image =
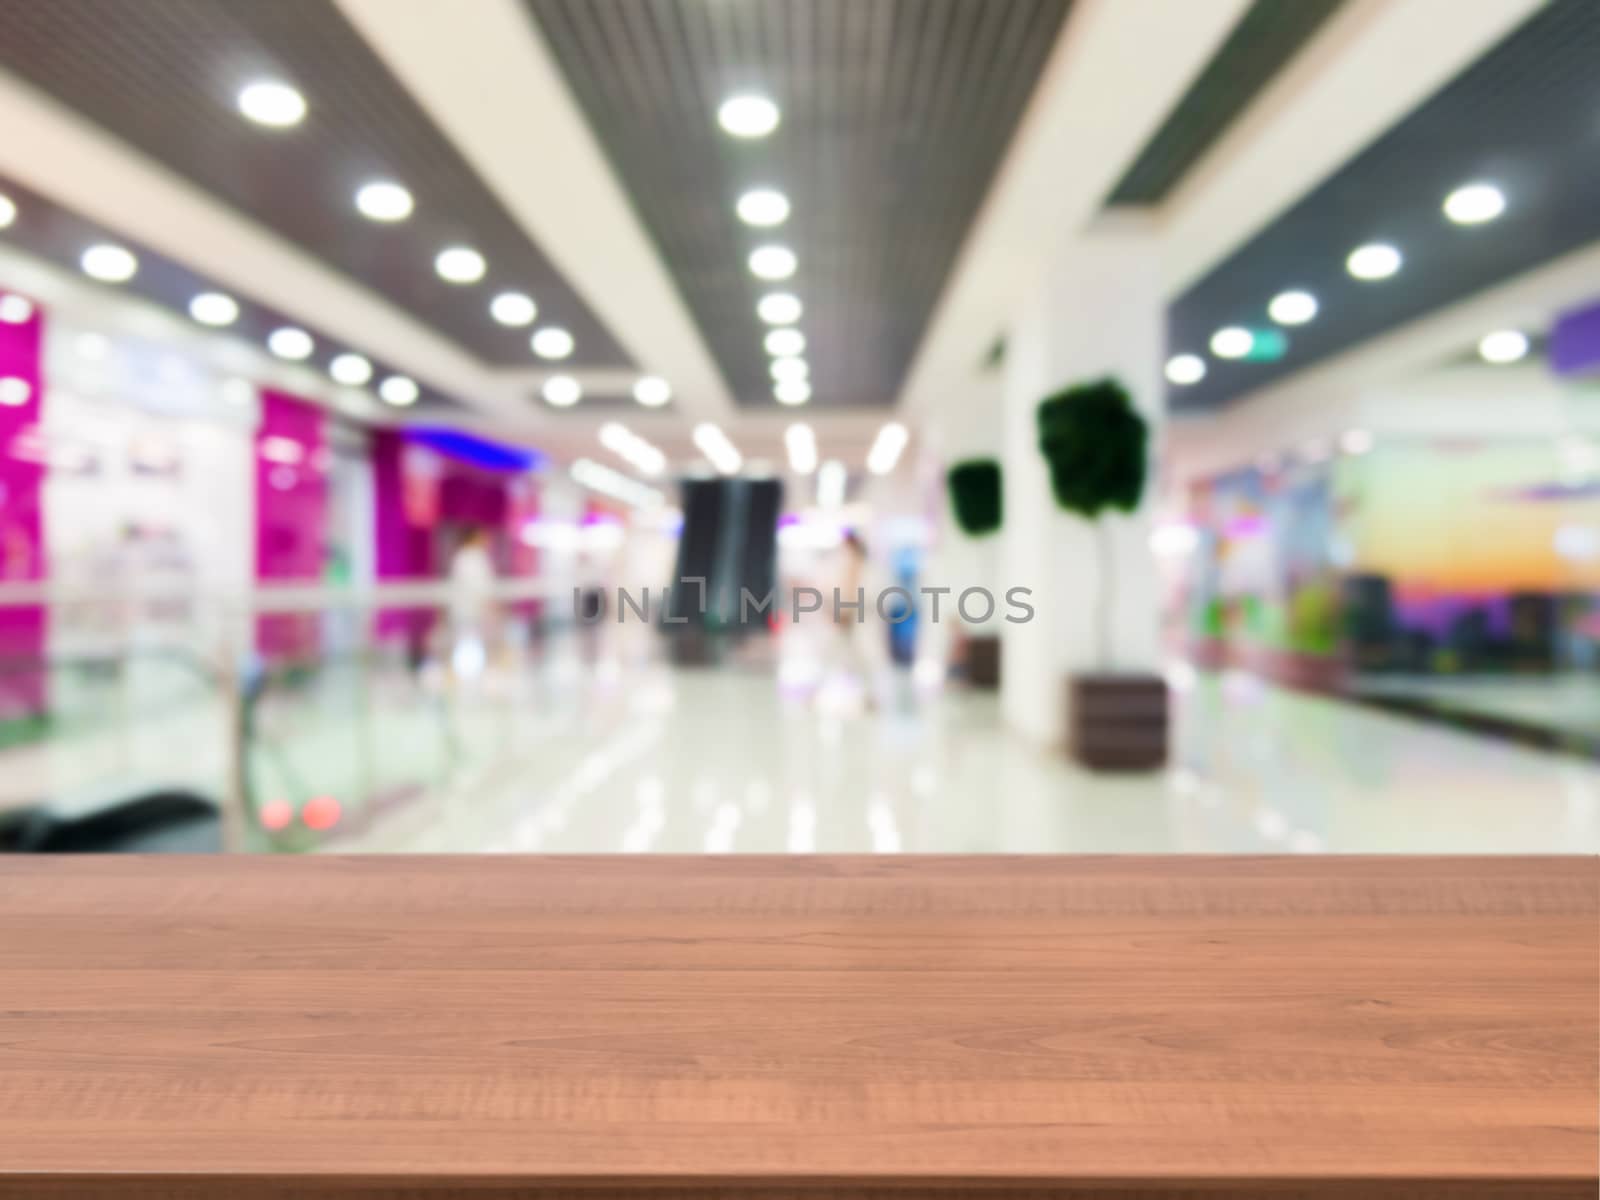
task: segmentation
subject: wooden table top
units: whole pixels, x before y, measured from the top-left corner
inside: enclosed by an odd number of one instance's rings
[[[924,1195],[930,1187],[1051,1196],[1595,1196],[1600,866],[1593,858],[556,858],[362,858],[0,859],[0,1196],[175,1198],[621,1195],[639,1183],[678,1184],[660,1196]]]

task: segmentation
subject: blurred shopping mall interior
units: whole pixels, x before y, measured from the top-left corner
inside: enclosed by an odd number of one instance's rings
[[[310,852],[1600,852],[1600,5],[1590,0],[0,0],[0,849]]]

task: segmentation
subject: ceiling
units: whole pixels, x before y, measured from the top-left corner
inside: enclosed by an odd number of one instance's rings
[[[558,324],[573,333],[577,348],[564,366],[577,369],[629,367],[625,352],[329,0],[0,0],[0,65],[447,337],[486,364],[517,367],[538,365],[525,330],[502,327],[488,317],[488,298],[501,289],[523,290],[537,300],[540,324]],[[239,117],[234,98],[242,84],[263,75],[288,79],[306,96],[310,111],[302,124],[286,131],[262,129]],[[395,178],[413,192],[416,212],[398,224],[375,224],[356,213],[352,198],[359,185],[373,178]],[[433,270],[436,253],[453,242],[475,246],[489,262],[485,279],[467,288],[443,282]]]
[[[87,220],[16,181],[0,175],[0,192],[17,204],[15,222],[0,237],[25,248],[26,252],[75,273],[84,248],[106,241],[131,250],[138,258],[138,273],[126,283],[115,285],[116,290],[144,298],[176,313],[186,313],[193,297],[214,288],[204,276],[120,233]],[[312,335],[318,350],[309,362],[323,367],[335,356],[353,348],[292,314],[286,314],[245,297],[234,295],[240,306],[237,320],[219,333],[244,339],[256,346],[264,346],[272,331],[287,326],[302,328]],[[421,395],[407,411],[413,414],[442,414],[462,411],[457,403],[422,379],[417,381]],[[407,374],[397,366],[365,354],[373,366],[372,387],[390,376]]]
[[[871,408],[893,404],[925,327],[1070,7],[1070,0],[843,0],[706,2],[695,0],[524,0],[661,255],[736,401],[746,409],[776,408],[756,303],[766,290],[790,290],[802,299],[815,408]],[[736,141],[718,129],[717,108],[725,96],[745,90],[764,92],[780,105],[783,122],[764,140]],[[756,184],[779,187],[793,203],[790,219],[775,231],[747,229],[733,212],[737,195]],[[789,245],[799,256],[798,272],[784,284],[764,285],[745,268],[750,250],[768,240]]]
[[[1114,206],[1155,205],[1167,199],[1192,167],[1211,149],[1232,123],[1339,9],[1346,0],[1255,0],[1228,38],[1194,81],[1118,183],[1107,202]]]
[[[1171,388],[1168,400],[1176,410],[1203,411],[1225,405],[1243,394],[1600,239],[1600,7],[1592,0],[1551,0],[1499,44],[1309,193],[1178,298],[1169,311],[1169,351],[1205,355],[1213,333],[1222,326],[1267,327],[1266,305],[1286,288],[1306,289],[1318,297],[1320,311],[1312,323],[1287,330],[1288,353],[1271,362],[1209,360],[1206,378],[1195,386]],[[1441,213],[1443,199],[1458,186],[1478,180],[1492,181],[1504,191],[1508,207],[1501,218],[1479,226],[1454,226]],[[1346,256],[1358,245],[1375,241],[1393,243],[1405,256],[1401,272],[1386,281],[1360,283],[1345,271]]]

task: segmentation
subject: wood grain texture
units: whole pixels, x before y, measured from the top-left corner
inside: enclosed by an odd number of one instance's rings
[[[819,1200],[824,1196],[1025,1196],[1561,1199],[1596,1195],[1600,868],[1595,859],[1431,858],[110,858],[0,861],[0,1196],[7,1200],[527,1197],[611,1200],[650,1185],[655,1200]]]

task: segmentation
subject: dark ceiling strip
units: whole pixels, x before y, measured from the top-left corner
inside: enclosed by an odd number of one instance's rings
[[[214,196],[431,327],[489,365],[536,367],[525,329],[504,329],[488,316],[489,300],[501,289],[529,292],[540,306],[540,322],[564,326],[575,335],[575,368],[627,368],[627,354],[330,0],[0,0],[0,68],[6,68]],[[303,123],[291,129],[262,130],[235,112],[234,99],[242,84],[260,76],[282,77],[303,92],[310,107]],[[379,226],[354,210],[354,191],[371,178],[395,178],[415,195],[415,213],[403,223]],[[464,288],[443,282],[433,271],[437,252],[455,241],[475,246],[489,262],[484,281]],[[536,137],[526,153],[538,155]]]
[[[892,403],[964,239],[1060,31],[1071,0],[751,0],[710,4],[695,0],[525,0],[739,404],[765,408],[775,404],[756,303],[763,292],[780,287],[801,296],[815,406],[876,407]],[[761,142],[734,142],[716,127],[716,109],[723,97],[748,88],[769,92],[784,112],[777,132]],[[780,187],[794,203],[791,219],[777,231],[748,230],[733,215],[739,192],[758,183]],[[799,271],[786,285],[763,285],[745,267],[751,248],[768,240],[788,243],[799,256]]]
[[[1345,0],[1256,0],[1215,56],[1197,78],[1113,190],[1107,202],[1111,206],[1155,205],[1164,200],[1257,96],[1297,54]]]
[[[1212,408],[1600,239],[1600,22],[1597,0],[1550,0],[1508,36],[1197,283],[1168,309],[1169,352],[1204,354],[1212,334],[1221,326],[1266,327],[1266,304],[1288,287],[1315,293],[1321,310],[1309,324],[1286,330],[1287,352],[1275,361],[1208,361],[1208,375],[1197,385],[1169,389],[1172,405],[1189,411]],[[1455,226],[1442,213],[1443,200],[1458,186],[1491,181],[1506,194],[1505,214],[1485,225]],[[1346,272],[1346,258],[1356,246],[1377,241],[1393,244],[1405,258],[1399,273],[1379,282],[1358,282]]]

